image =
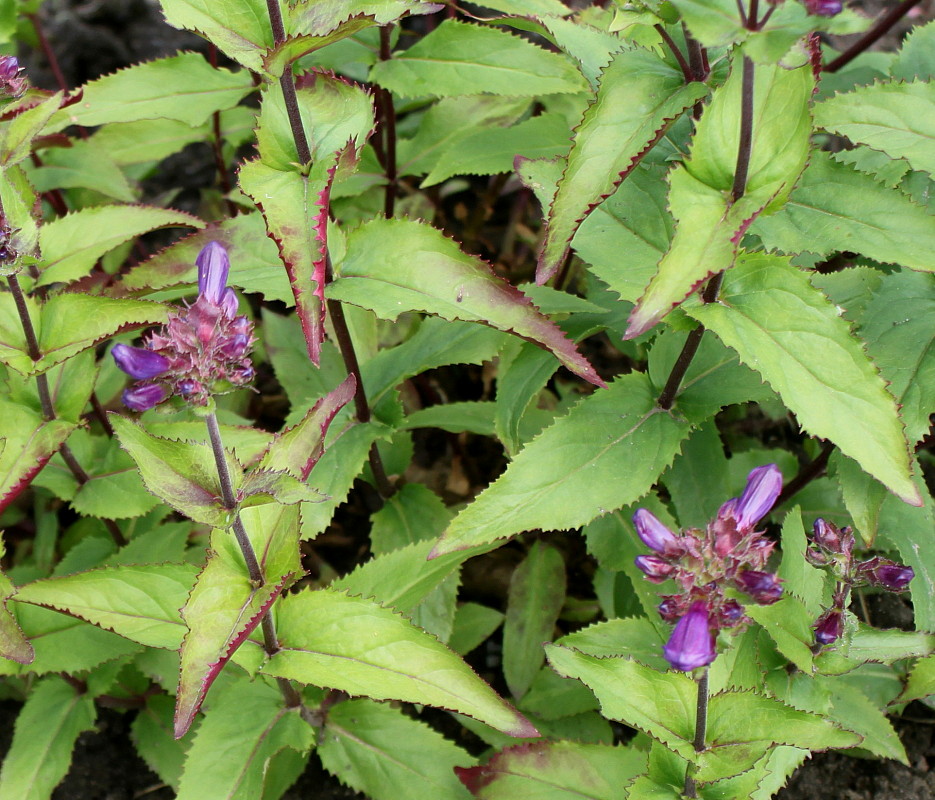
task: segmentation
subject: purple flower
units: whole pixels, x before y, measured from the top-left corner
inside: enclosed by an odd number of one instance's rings
[[[761,605],[767,605],[777,602],[782,594],[782,587],[780,581],[771,573],[748,569],[742,572],[734,579],[738,588],[747,594],[757,603]]]
[[[169,395],[169,390],[160,384],[141,384],[129,388],[124,391],[122,396],[123,404],[132,410],[141,412],[149,409],[166,399]]]
[[[730,509],[730,514],[736,521],[738,531],[751,531],[760,520],[768,513],[775,503],[782,489],[782,475],[775,463],[756,468],[749,473],[746,486],[740,497]]]
[[[27,80],[22,74],[22,70],[15,56],[0,56],[0,89],[11,96],[17,98],[23,95],[27,88]]]
[[[843,7],[842,0],[804,0],[804,5],[809,13],[816,16],[829,17],[835,16],[841,12]]]
[[[660,553],[677,548],[678,540],[675,534],[671,531],[648,510],[641,508],[636,511],[633,516],[633,522],[640,539],[652,550]]]
[[[828,645],[840,638],[843,632],[843,615],[840,609],[836,608],[832,608],[822,614],[816,622],[812,626],[815,631],[815,638],[817,643],[821,645]]]
[[[673,668],[682,671],[690,671],[711,663],[716,658],[715,637],[710,628],[708,608],[704,601],[695,601],[685,616],[679,620],[663,650],[664,656]]]
[[[655,583],[660,583],[674,571],[674,566],[665,559],[658,556],[650,555],[640,555],[635,558],[635,565],[644,572],[649,580]]]
[[[903,592],[914,577],[914,571],[911,567],[898,564],[888,559],[874,557],[858,566],[858,575],[868,581],[871,585],[878,586],[892,592]]]
[[[127,374],[137,380],[146,380],[157,377],[169,369],[170,363],[165,357],[149,349],[133,347],[123,344],[116,344],[112,350],[112,355],[118,367]]]
[[[230,266],[227,250],[219,242],[211,241],[203,248],[196,259],[198,270],[198,280],[199,294],[216,307],[221,307],[227,291],[226,285]]]
[[[813,540],[821,547],[831,553],[838,554],[842,553],[842,544],[841,533],[834,525],[827,522],[821,518],[817,518],[813,524]]]

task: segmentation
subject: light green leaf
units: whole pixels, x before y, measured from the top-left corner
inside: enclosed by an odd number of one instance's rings
[[[586,83],[572,63],[559,54],[549,52],[525,40],[504,31],[448,19],[411,47],[389,60],[377,63],[371,71],[371,80],[395,93],[407,97],[423,96],[446,97],[484,93],[513,96],[532,96],[555,93],[572,93],[585,90]]]
[[[596,623],[559,639],[556,644],[596,657],[625,656],[660,671],[666,670],[669,666],[662,656],[662,648],[665,641],[654,624],[644,617],[632,617],[612,619]]]
[[[781,542],[782,558],[777,574],[783,581],[783,590],[802,602],[814,621],[821,614],[826,572],[809,564],[806,558],[807,538],[803,526],[801,513],[797,505],[787,513],[783,521]],[[810,644],[814,638],[810,636],[806,641]]]
[[[402,311],[421,310],[447,319],[480,322],[532,341],[555,354],[567,368],[596,385],[603,385],[603,381],[556,325],[538,311],[529,299],[518,290],[495,275],[486,263],[463,252],[458,245],[431,226],[406,219],[376,219],[363,225],[348,236],[346,253],[340,265],[335,265],[337,280],[328,287],[328,297],[371,309],[383,318],[395,319]]]
[[[615,54],[610,64],[604,69],[596,95],[576,130],[563,175],[548,213],[546,233],[537,268],[537,283],[545,283],[560,267],[574,233],[587,216],[633,169],[650,144],[655,142],[670,122],[707,93],[707,87],[700,83],[685,84],[682,74],[648,51],[632,50]]]
[[[814,152],[798,186],[783,209],[774,215],[758,219],[750,230],[759,235],[767,248],[790,253],[810,252],[822,257],[839,250],[855,252],[884,263],[894,263],[920,270],[935,271],[935,227],[932,216],[898,190],[886,188],[871,177],[833,160],[826,153]]]
[[[892,77],[910,82],[917,78],[925,80],[935,78],[935,51],[933,47],[935,43],[935,21],[930,21],[926,24],[915,26],[905,38],[892,68]]]
[[[520,699],[528,690],[545,659],[543,643],[551,640],[556,622],[565,600],[565,562],[558,550],[538,541],[533,544],[526,557],[514,571],[510,582],[503,636],[503,667],[505,679],[513,697]]]
[[[908,766],[908,761],[905,749],[887,716],[861,689],[840,679],[826,679],[826,683],[830,686],[832,698],[832,706],[827,716],[863,737],[860,748],[870,752],[882,759],[892,759]]]
[[[7,659],[23,664],[29,664],[34,660],[35,654],[32,646],[26,639],[14,616],[7,607],[7,600],[14,594],[16,590],[12,582],[4,573],[0,571],[0,656]],[[0,536],[0,557],[4,556],[6,551],[5,543]]]
[[[928,656],[917,661],[910,671],[904,691],[898,698],[898,703],[907,703],[917,699],[921,700],[935,694],[935,656]]]
[[[62,104],[64,92],[57,92],[15,117],[7,125],[0,143],[0,166],[7,169],[29,157],[35,139]]]
[[[204,223],[199,219],[183,212],[149,206],[135,206],[105,205],[79,210],[44,224],[39,230],[39,243],[42,254],[40,263],[41,275],[36,286],[43,286],[58,282],[68,283],[83,277],[89,272],[100,257],[122,244],[128,242],[149,231],[170,227],[204,228]]]
[[[38,240],[38,228],[34,213],[34,208],[37,201],[37,194],[21,166],[11,166],[0,170],[0,200],[10,232],[10,247],[13,252],[20,254],[19,258],[4,263],[0,270],[0,275],[16,274],[23,265],[23,255],[35,253]]]
[[[495,609],[475,603],[467,602],[459,606],[456,611],[452,633],[448,641],[448,646],[457,653],[465,655],[473,650],[489,637],[503,622],[505,615]]]
[[[834,646],[824,648],[814,661],[818,672],[825,675],[842,675],[857,669],[867,663],[889,664],[902,659],[927,656],[935,650],[935,634],[872,628],[858,621],[856,629],[848,640],[840,641]]]
[[[472,796],[458,779],[454,769],[472,766],[476,759],[425,724],[406,715],[398,709],[363,699],[342,702],[329,710],[317,751],[325,768],[341,779],[343,783],[376,800],[398,800],[404,797],[435,797],[447,800],[467,800]]]
[[[505,472],[457,516],[433,551],[435,555],[489,542],[532,529],[558,530],[577,527],[641,497],[670,463],[691,426],[656,408],[653,392],[646,375],[635,373],[618,378],[610,387],[587,397],[530,443],[515,458]],[[612,481],[598,480],[599,475],[615,475]]]
[[[935,83],[914,81],[910,83],[901,82],[881,83],[859,87],[850,92],[836,95],[816,105],[814,109],[815,123],[820,128],[848,137],[852,142],[866,144],[895,158],[904,158],[915,169],[935,174]]]
[[[445,506],[442,500],[426,486],[420,483],[410,483],[403,486],[391,497],[387,499],[382,508],[371,516],[370,549],[376,555],[385,554],[414,543],[433,539],[442,533],[453,515]]]
[[[151,564],[143,566],[108,567],[61,577],[35,581],[19,588],[15,601],[64,611],[141,644],[174,650],[179,647],[185,630],[179,611],[185,603],[197,573],[195,566],[187,564]]]
[[[212,67],[200,53],[187,52],[179,55],[132,66],[94,80],[83,86],[83,95],[80,101],[63,109],[53,116],[45,129],[45,133],[57,132],[71,125],[96,126],[108,123],[170,118],[195,127],[208,120],[214,112],[234,107],[255,88],[249,72],[241,71],[235,73],[223,68]]]
[[[49,148],[42,154],[43,165],[31,171],[31,179],[38,192],[44,193],[56,188],[81,188],[95,191],[124,203],[132,203],[137,198],[126,177],[108,152],[92,141],[73,140],[68,148]]]
[[[177,120],[161,119],[111,123],[101,126],[89,140],[93,150],[102,151],[118,166],[127,166],[157,162],[193,143],[204,141],[210,136],[207,125],[193,127]]]
[[[802,672],[810,674],[812,670],[812,654],[811,647],[814,643],[814,635],[811,626],[817,616],[809,612],[803,602],[793,595],[786,594],[776,603],[769,605],[745,604],[745,613],[766,630],[780,652]]]
[[[741,360],[759,371],[796,415],[801,425],[813,435],[830,439],[905,501],[918,506],[922,500],[910,477],[908,447],[893,397],[887,392],[881,378],[832,305],[808,283],[807,278],[784,259],[760,254],[745,256],[735,270],[726,277],[719,302],[691,308],[689,312],[739,353]],[[788,320],[797,321],[790,330]]]
[[[160,778],[177,792],[188,747],[190,741],[180,742],[173,737],[173,713],[174,703],[170,696],[158,694],[147,697],[145,707],[139,710],[131,724],[131,735],[138,754]]]
[[[17,717],[12,742],[0,772],[0,800],[47,800],[56,786],[68,772],[74,746],[79,734],[93,728],[96,714],[92,695],[79,693],[62,678],[50,677],[33,686],[21,711]]]
[[[470,716],[517,737],[536,735],[533,727],[480,680],[463,661],[433,637],[417,628],[396,613],[373,602],[324,589],[305,592],[282,599],[276,616],[281,648],[262,669],[265,674],[338,689],[354,695],[366,695],[376,699],[394,699],[437,706]]]

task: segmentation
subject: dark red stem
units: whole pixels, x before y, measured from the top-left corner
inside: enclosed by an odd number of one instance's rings
[[[397,146],[396,117],[392,94],[389,90],[380,87],[378,91],[381,117],[381,128],[383,143],[384,168],[387,182],[385,187],[384,206],[384,212],[387,218],[393,217],[395,209],[395,202],[398,190],[397,159],[396,150]],[[380,52],[379,57],[381,61],[388,61],[392,57],[391,44],[392,24],[380,27]]]
[[[830,72],[836,72],[866,50],[892,28],[907,12],[922,1],[920,0],[905,0],[895,7],[879,18],[875,25],[845,51],[823,67],[823,71]]]

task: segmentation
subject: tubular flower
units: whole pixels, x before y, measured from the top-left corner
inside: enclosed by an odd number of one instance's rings
[[[679,620],[663,650],[664,656],[676,670],[689,671],[709,664],[716,658],[715,638],[710,625],[708,608],[704,601],[695,601],[685,616]]]
[[[837,608],[833,608],[828,611],[824,612],[812,626],[815,631],[815,638],[817,643],[821,645],[828,645],[840,638],[843,632],[843,612]]]
[[[255,375],[248,355],[254,342],[252,322],[246,317],[237,315],[237,297],[226,284],[230,266],[226,249],[218,242],[210,242],[197,257],[199,295],[195,303],[171,314],[165,327],[151,333],[141,349],[119,344],[112,350],[116,363],[125,372],[142,383],[124,393],[124,402],[132,410],[143,411],[172,396],[178,396],[192,405],[205,406],[213,395],[227,392],[247,384]]]
[[[677,548],[678,542],[676,535],[671,531],[649,511],[641,508],[634,513],[633,520],[636,530],[640,538],[651,550],[660,553]]]
[[[16,57],[7,55],[9,56],[0,56],[0,91],[14,98],[19,98],[25,93],[28,86],[28,82]]]

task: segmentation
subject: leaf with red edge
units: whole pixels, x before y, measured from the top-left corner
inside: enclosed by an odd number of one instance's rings
[[[33,647],[26,638],[16,619],[7,607],[7,600],[14,594],[16,590],[12,582],[4,573],[0,572],[0,656],[22,664],[29,664],[35,659],[35,653]],[[5,553],[5,543],[0,536],[0,559]]]
[[[300,423],[276,435],[259,464],[260,468],[285,471],[302,480],[307,480],[312,469],[324,452],[325,435],[334,417],[341,408],[353,399],[357,386],[355,377],[351,374],[336,388],[318,401],[309,411]]]
[[[241,518],[258,559],[264,580],[260,586],[253,585],[237,542],[231,533],[215,529],[212,534],[208,560],[181,612],[189,629],[181,646],[181,663],[175,715],[175,735],[177,739],[185,734],[213,682],[239,646],[247,639],[291,579],[302,573],[298,548],[298,507],[277,504],[243,510]]]
[[[288,36],[283,42],[263,55],[263,67],[271,77],[279,78],[292,63],[306,55],[376,24],[373,16],[360,14],[345,20],[329,31],[317,34],[304,34]]]
[[[489,265],[480,259],[463,252],[457,244],[429,225],[406,219],[374,219],[348,234],[346,253],[340,265],[335,265],[337,278],[327,291],[329,297],[373,310],[381,318],[394,319],[403,311],[422,311],[450,320],[477,322],[517,335],[550,351],[571,371],[595,385],[605,385],[591,365],[557,326],[536,308],[527,296],[494,274]]]
[[[569,244],[577,229],[592,210],[615,189],[678,116],[706,94],[708,90],[704,84],[694,82],[686,85],[682,74],[648,51],[638,49],[617,53],[602,73],[597,93],[575,132],[564,173],[548,213],[547,226],[537,268],[537,283],[545,283],[557,272],[568,251]]]
[[[646,753],[634,748],[568,741],[542,741],[522,744],[507,748],[497,753],[485,764],[467,768],[454,767],[456,774],[473,795],[481,800],[512,800],[519,797],[540,800],[617,800],[621,788],[646,769]]]

